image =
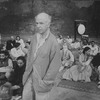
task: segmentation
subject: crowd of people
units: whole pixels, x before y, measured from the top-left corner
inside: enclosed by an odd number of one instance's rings
[[[33,35],[31,39],[31,41],[24,42],[24,40],[19,37],[21,36],[15,36],[17,37],[11,36],[11,39],[6,41],[5,44],[1,44],[0,51],[0,63],[2,63],[0,66],[0,81],[1,85],[0,90],[0,98],[10,100],[16,100],[22,98],[22,100],[48,100],[49,94],[49,93],[56,82],[55,81],[57,75],[60,67],[61,65],[61,58],[59,45],[56,39],[56,38],[50,31],[51,16],[50,16],[46,13],[42,12],[44,13],[41,13],[35,17],[36,23],[36,34]],[[12,93],[10,92],[11,89]],[[2,75],[3,73],[3,77]]]
[[[61,36],[54,36],[50,31],[51,16],[45,13],[41,13],[35,17],[36,23],[37,34],[34,35],[31,40],[26,42],[18,36],[14,37],[12,35],[10,40],[7,40],[5,44],[0,44],[0,94],[0,98],[9,98],[6,100],[9,100],[14,96],[22,97],[23,100],[49,100],[49,93],[54,85],[59,83],[56,82],[57,78],[61,79],[60,80],[64,79],[73,81],[88,82],[95,81],[93,82],[98,82],[98,88],[100,88],[100,60],[99,62],[100,54],[100,48],[98,44],[94,41],[90,41],[85,39],[81,41],[76,40],[74,41],[70,36],[64,37],[60,35]],[[10,98],[7,93],[7,92],[8,91],[4,92],[6,87],[10,87],[10,88],[12,92]]]
[[[5,89],[5,86],[8,86],[9,88],[13,87],[12,88],[13,93],[11,95],[15,96],[16,95],[21,95],[22,93],[23,88],[22,81],[23,75],[25,71],[26,63],[26,58],[28,50],[30,43],[29,41],[25,42],[24,40],[19,37],[21,36],[15,36],[17,37],[11,36],[11,39],[7,40],[4,44],[0,44],[0,86],[3,86],[3,84]],[[7,96],[4,95],[6,94],[4,93],[1,93],[0,95],[0,99],[1,97],[3,98],[7,97]],[[2,87],[0,91],[3,92],[3,88]],[[7,93],[8,97],[9,99],[10,98],[9,96]],[[7,92],[6,90],[5,92]]]
[[[90,81],[98,82],[98,86],[100,89],[100,65],[99,61],[100,55],[100,49],[99,44],[94,41],[91,41],[86,39],[82,40],[80,38],[80,41],[76,40],[75,42],[72,38],[69,38],[69,36],[65,38],[62,37],[62,38],[57,37],[59,38],[57,39],[60,45],[62,58],[62,65],[59,71],[62,73],[61,76],[62,74],[61,78],[64,79],[75,81],[86,82],[92,82]]]

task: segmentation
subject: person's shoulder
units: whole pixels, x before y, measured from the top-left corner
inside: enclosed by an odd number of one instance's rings
[[[36,39],[36,34],[35,34],[31,36],[30,41],[33,41],[31,40]]]
[[[50,36],[53,38],[56,38],[54,34],[50,32]]]
[[[50,33],[50,37],[51,41],[52,42],[56,44],[58,44],[58,42],[56,36],[52,33]]]

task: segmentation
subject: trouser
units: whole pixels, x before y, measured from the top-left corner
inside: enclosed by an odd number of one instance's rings
[[[36,100],[48,100],[49,98],[49,92],[47,93],[36,93]]]
[[[32,81],[31,78],[29,78],[26,83],[23,89],[22,98],[22,100],[35,100],[35,92],[32,85]]]
[[[49,96],[49,92],[43,93],[38,93],[34,91],[32,80],[33,79],[29,78],[24,87],[22,96],[22,100],[48,100]]]

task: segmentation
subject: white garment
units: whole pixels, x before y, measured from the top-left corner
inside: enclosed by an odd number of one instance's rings
[[[21,56],[25,56],[25,54],[22,50],[21,48],[17,49],[16,48],[12,48],[10,53],[12,56],[17,58],[17,57]]]
[[[18,40],[20,41],[16,40],[17,43],[21,43],[20,44],[23,49],[25,47],[25,43],[24,43],[23,39]]]
[[[74,56],[70,50],[66,49],[65,51],[64,49],[63,61],[65,62],[65,66],[67,66],[71,63],[69,62],[74,62]]]
[[[61,44],[63,40],[64,39],[57,38],[58,43]]]
[[[63,66],[58,70],[61,71],[62,71],[65,65],[66,66],[70,66],[71,68],[72,63],[73,65],[74,60],[74,56],[70,50],[69,51],[65,45],[64,48],[64,53],[63,58],[63,62],[62,62],[64,66]],[[63,75],[63,77],[62,75],[63,79],[70,79],[68,80],[72,79],[70,77],[70,68],[69,68],[67,69],[66,70]]]
[[[73,39],[69,38],[70,39],[66,39],[68,43],[72,43]]]
[[[74,42],[76,43],[71,43],[71,47],[76,49],[81,47],[81,46],[80,42]]]
[[[99,47],[96,45],[93,46],[95,47],[90,46],[91,50],[91,54],[96,55],[99,51]]]

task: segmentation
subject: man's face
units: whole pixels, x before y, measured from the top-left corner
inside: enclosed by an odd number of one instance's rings
[[[5,54],[1,53],[0,56],[1,61],[2,60],[5,59],[6,55],[5,57]]]
[[[50,25],[49,21],[47,20],[49,19],[45,19],[43,18],[40,17],[36,18],[36,31],[37,33],[44,34],[48,29]]]

